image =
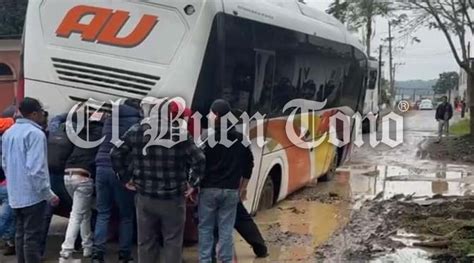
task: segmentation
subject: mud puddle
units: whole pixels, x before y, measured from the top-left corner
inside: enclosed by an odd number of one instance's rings
[[[317,259],[329,262],[338,261],[403,262],[432,262],[435,256],[445,259],[463,260],[466,255],[466,251],[460,252],[459,246],[469,247],[470,244],[456,242],[440,251],[438,247],[433,248],[430,242],[427,246],[423,243],[435,234],[428,236],[427,231],[423,226],[436,225],[433,221],[426,221],[427,218],[436,218],[439,228],[447,227],[454,223],[458,225],[470,224],[468,218],[474,210],[461,208],[474,200],[471,195],[474,183],[473,167],[464,165],[439,164],[433,167],[429,166],[416,168],[395,166],[370,166],[359,163],[343,167],[339,172],[339,176],[349,177],[350,197],[344,196],[343,202],[348,202],[353,210],[348,224],[344,226],[326,243],[317,249],[316,253]],[[455,217],[464,217],[463,222],[458,221],[452,222],[447,219]],[[474,230],[472,239],[474,243]],[[471,218],[474,220],[474,213]],[[470,238],[468,233],[466,238]]]
[[[474,196],[447,197],[439,195],[429,198],[417,198],[414,196],[396,195],[389,199],[366,201],[360,210],[354,212],[348,224],[336,234],[323,246],[319,248],[316,253],[319,259],[330,262],[337,261],[403,262],[429,262],[433,261],[452,262],[472,262],[474,251]]]
[[[343,168],[350,173],[350,180],[352,192],[371,196],[375,196],[382,193],[384,198],[390,198],[395,195],[400,194],[429,197],[436,194],[449,195],[466,195],[471,193],[474,189],[474,178],[473,174],[474,168],[470,166],[444,164],[440,164],[435,167],[426,169],[420,168],[411,168],[396,166],[373,166],[368,169],[358,169],[361,165],[356,165],[356,168],[349,165]]]
[[[349,261],[396,262],[431,262],[431,257],[438,249],[429,249],[412,245],[423,240],[419,239],[420,233],[413,233],[412,229],[398,221],[407,210],[411,216],[416,214],[412,206],[424,207],[439,204],[440,200],[432,200],[432,196],[456,196],[469,195],[473,169],[469,166],[442,164],[436,165],[402,166],[388,165],[373,165],[361,162],[343,167],[331,181],[314,183],[289,197],[274,208],[257,214],[256,219],[269,248],[270,257],[266,259],[256,259],[246,243],[237,236],[236,251],[239,262],[345,262]],[[413,203],[405,207],[405,203]]]

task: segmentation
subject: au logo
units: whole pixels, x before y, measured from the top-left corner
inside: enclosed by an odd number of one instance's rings
[[[68,12],[57,29],[55,34],[59,37],[69,38],[74,33],[80,34],[83,41],[86,41],[115,46],[129,48],[137,46],[145,40],[159,21],[158,16],[150,15],[143,15],[141,19],[132,32],[125,36],[120,37],[119,33],[126,24],[130,17],[129,12],[85,5],[80,5],[72,8]],[[80,23],[85,16],[93,16],[89,23]]]

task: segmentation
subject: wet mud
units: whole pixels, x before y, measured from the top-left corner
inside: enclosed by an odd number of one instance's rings
[[[423,158],[428,159],[444,161],[459,162],[470,163],[474,163],[474,139],[470,136],[463,136],[459,137],[453,137],[445,138],[439,143],[434,139],[426,139],[426,142],[422,146],[420,150],[420,154]]]
[[[389,199],[366,201],[360,210],[354,211],[348,224],[336,234],[323,246],[317,249],[316,254],[318,259],[326,261],[371,261],[375,262],[398,261],[405,260],[413,262],[430,261],[453,262],[472,262],[474,258],[474,197],[449,197],[438,195],[428,199],[422,199],[404,195],[396,195]]]

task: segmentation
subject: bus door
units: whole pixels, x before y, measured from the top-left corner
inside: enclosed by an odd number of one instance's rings
[[[276,61],[275,51],[255,49],[255,66],[254,85],[250,100],[249,113],[253,115],[258,113],[265,116],[264,123],[253,120],[250,123],[250,135],[252,143],[252,151],[254,155],[255,161],[254,173],[251,180],[249,190],[248,200],[245,204],[249,211],[257,211],[260,197],[259,194],[264,184],[266,171],[262,164],[262,159],[265,147],[259,147],[256,140],[264,141],[267,127],[267,117],[270,112],[271,114],[272,100],[272,91],[274,84],[274,80]],[[258,130],[258,125],[264,125],[260,127],[264,134],[257,134]],[[257,136],[263,136],[263,138],[257,138]]]

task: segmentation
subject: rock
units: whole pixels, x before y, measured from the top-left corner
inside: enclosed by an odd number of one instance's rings
[[[474,210],[474,201],[467,201],[463,203],[463,207],[466,209],[469,209]]]
[[[370,251],[375,253],[379,252],[383,252],[385,249],[381,247],[381,246],[377,244],[373,244],[370,249]]]

